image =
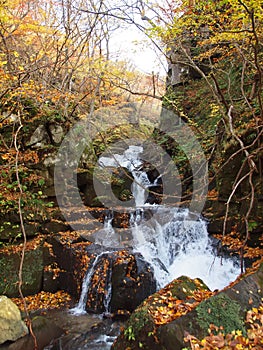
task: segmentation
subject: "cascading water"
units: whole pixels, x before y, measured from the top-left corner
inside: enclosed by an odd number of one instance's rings
[[[153,217],[149,220],[143,220],[142,211],[138,211],[132,218],[133,226],[134,251],[140,252],[146,260],[152,265],[159,288],[165,285],[181,275],[185,275],[192,278],[201,278],[208,286],[212,290],[217,289],[221,289],[235,279],[240,272],[240,268],[238,262],[232,259],[222,258],[216,255],[207,231],[206,222],[200,218],[191,218],[191,215],[187,209],[180,209],[160,207],[155,207]]]
[[[104,227],[95,234],[95,243],[105,248],[104,252],[97,254],[93,262],[89,268],[83,281],[80,299],[77,306],[70,311],[76,315],[84,314],[89,290],[92,278],[101,259],[110,254],[114,248],[131,248],[134,253],[140,253],[143,257],[152,267],[158,288],[161,288],[179,276],[184,275],[193,278],[201,278],[211,290],[224,288],[240,274],[240,266],[234,259],[218,257],[215,253],[212,242],[208,235],[206,222],[187,210],[146,203],[148,196],[148,189],[158,184],[160,175],[151,184],[146,173],[142,169],[143,161],[139,158],[144,149],[140,146],[131,146],[121,155],[115,154],[111,157],[101,157],[99,163],[101,167],[124,167],[130,171],[134,179],[131,190],[135,201],[135,207],[130,209],[130,223],[131,239],[127,242],[121,242],[120,233],[112,227],[113,212],[109,211],[104,220]],[[91,349],[110,349],[115,337],[110,337],[102,335],[87,345]],[[112,288],[111,280],[112,276],[111,265],[105,288],[105,297],[103,302],[106,316],[110,311],[110,307]]]
[[[142,166],[142,161],[139,156],[143,151],[143,147],[139,146],[131,146],[122,154],[124,155],[115,154],[111,157],[100,157],[99,163],[102,167],[106,166],[111,167],[119,167],[119,166],[127,168],[132,174],[134,179],[132,186],[132,191],[135,202],[135,207],[144,206],[147,195],[147,191],[146,190],[151,184],[148,178],[146,173],[140,170],[141,164]]]
[[[94,260],[91,266],[86,273],[85,277],[83,280],[81,293],[79,301],[75,308],[71,308],[70,312],[76,315],[81,315],[86,313],[85,309],[86,305],[87,297],[90,286],[91,279],[93,275],[96,270],[97,265],[101,258],[106,255],[110,253],[108,252],[101,252],[103,253],[97,255]],[[107,308],[106,307],[106,312],[108,312],[109,302],[108,303],[106,299],[105,301],[106,304],[104,304]],[[107,289],[110,290],[110,288]]]
[[[136,208],[131,209],[130,222],[132,238],[128,246],[132,248],[134,252],[139,252],[144,258],[152,266],[159,289],[174,279],[182,275],[194,278],[201,278],[211,290],[224,288],[240,274],[240,265],[233,259],[216,256],[213,246],[208,234],[206,223],[201,217],[197,217],[186,209],[181,209],[156,205],[146,205],[147,189],[155,184],[150,183],[146,173],[140,169],[143,163],[139,156],[143,151],[142,146],[130,146],[122,155],[116,154],[111,157],[100,157],[100,167],[126,167],[132,174],[134,178],[132,190],[136,205]],[[113,213],[109,212],[105,217],[104,228],[96,233],[95,243],[105,247],[105,251],[109,247],[113,248],[120,247],[119,235],[112,226]],[[72,311],[76,313],[85,313],[85,306],[90,280],[102,255],[110,252],[105,252],[96,256],[91,268],[87,272],[83,283],[81,296],[78,305]],[[110,304],[111,290],[111,285],[109,280],[105,303],[107,311]],[[147,211],[148,218],[144,217]]]
[[[140,158],[140,154],[144,151],[141,146],[130,146],[122,155],[115,154],[110,157],[101,157],[99,162],[102,167],[106,166],[117,167],[125,167],[132,173],[134,180],[132,187],[132,192],[135,200],[136,208],[135,212],[131,214],[130,222],[133,239],[131,243],[135,252],[140,252],[146,261],[150,263],[154,269],[155,277],[160,288],[181,275],[185,275],[194,278],[200,278],[208,285],[211,290],[223,288],[236,278],[240,272],[240,266],[236,260],[219,257],[215,255],[213,246],[208,234],[206,222],[200,217],[196,217],[186,209],[181,209],[156,205],[152,206],[145,203],[147,196],[149,187],[154,186],[157,180],[153,183],[150,182],[146,173],[141,170],[143,162]],[[111,241],[108,239],[109,235],[116,237],[113,233],[113,228],[109,225],[105,233],[107,237],[107,245],[115,246],[116,240]],[[145,211],[151,211],[151,218],[145,219],[144,216]]]

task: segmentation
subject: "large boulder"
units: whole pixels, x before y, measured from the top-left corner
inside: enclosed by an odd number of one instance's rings
[[[147,263],[139,253],[131,253],[127,250],[116,252],[112,268],[112,286],[111,309],[112,312],[118,312],[119,310],[132,311],[144,300],[150,295],[156,291],[156,283],[151,266]]]
[[[43,242],[37,240],[33,240],[30,245],[25,252],[25,256],[22,273],[23,281],[22,290],[24,295],[28,295],[37,293],[41,291],[42,287],[43,272],[44,266]],[[19,297],[18,286],[18,274],[20,266],[21,256],[21,246],[11,246],[8,248],[4,248],[0,250],[0,271],[5,273],[0,273],[0,294],[4,294],[10,297]]]
[[[128,249],[119,249],[107,247],[87,241],[83,241],[83,236],[73,232],[70,234],[58,234],[53,236],[49,241],[52,245],[58,270],[57,287],[66,291],[77,299],[80,298],[85,277],[90,273],[90,277],[86,280],[87,294],[85,307],[88,312],[101,313],[108,311],[117,314],[123,311],[125,314],[132,311],[146,298],[156,290],[156,283],[152,268],[143,258],[139,253],[134,253]]]
[[[64,330],[59,326],[50,320],[42,316],[36,316],[32,318],[32,329],[36,338],[37,345],[37,349],[43,349],[47,346],[54,340],[65,334],[64,333]],[[29,334],[19,339],[15,342],[10,344],[6,344],[1,347],[1,350],[23,350],[27,349],[27,350],[35,348],[34,340],[31,334]]]
[[[0,345],[8,341],[15,341],[20,338],[28,334],[28,330],[24,322],[22,321],[20,312],[17,306],[7,297],[2,295],[0,298]]]
[[[127,323],[126,327],[119,336],[111,348],[117,350],[129,349],[134,350],[144,349],[151,350],[155,350],[166,349],[161,346],[156,332],[164,320],[168,322],[174,318],[176,313],[181,311],[186,312],[187,308],[190,308],[196,302],[193,296],[195,292],[200,293],[207,291],[209,292],[208,288],[201,280],[197,279],[193,280],[185,276],[182,276],[175,280],[159,291],[152,295],[141,304],[132,314]],[[174,348],[173,350],[180,349],[178,348]]]
[[[150,297],[134,311],[125,328],[117,339],[112,348],[115,350],[120,350],[128,348],[132,350],[138,350],[141,348],[151,350],[179,350],[188,346],[184,339],[186,335],[190,334],[200,339],[205,337],[210,324],[223,328],[226,333],[230,333],[235,330],[239,330],[245,334],[246,330],[246,326],[245,322],[246,312],[254,307],[259,307],[263,296],[263,263],[257,271],[246,276],[243,276],[234,283],[217,293],[209,296],[209,292],[205,291],[205,286],[201,284],[198,285],[196,280],[192,280],[186,277],[181,277]],[[177,314],[177,310],[185,306],[187,307],[184,311]],[[192,300],[195,293],[195,301]],[[170,314],[175,316],[170,317]],[[201,296],[200,300],[197,299]]]

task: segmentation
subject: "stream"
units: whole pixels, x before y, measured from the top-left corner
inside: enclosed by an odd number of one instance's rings
[[[79,316],[90,320],[93,316],[85,312],[86,302],[92,276],[100,259],[111,253],[113,249],[131,248],[133,252],[140,253],[145,261],[149,263],[153,270],[158,289],[163,287],[174,279],[182,275],[203,280],[211,290],[224,288],[240,274],[240,263],[233,258],[221,257],[216,255],[215,241],[209,237],[207,229],[207,222],[199,215],[192,213],[187,209],[170,207],[147,203],[147,190],[159,182],[159,176],[151,182],[142,167],[143,161],[140,156],[144,149],[140,146],[130,146],[121,154],[114,154],[109,157],[100,157],[99,166],[103,169],[109,167],[113,168],[124,167],[133,175],[132,193],[135,201],[135,207],[130,208],[129,237],[124,240],[120,232],[112,226],[113,211],[109,210],[109,215],[105,217],[104,227],[96,233],[94,243],[103,247],[102,252],[98,253],[83,279],[81,295],[77,305],[69,311],[71,323],[77,322]],[[92,338],[88,332],[86,337],[82,334],[75,343],[70,339],[70,349],[99,349],[103,350],[110,349],[111,345],[118,333],[118,326],[105,317],[111,312],[110,306],[111,296],[111,276],[109,276],[107,283],[104,303],[106,312],[101,317],[101,327],[99,332],[95,332]],[[56,346],[45,347],[46,350],[67,349],[65,345],[60,348],[57,342]]]

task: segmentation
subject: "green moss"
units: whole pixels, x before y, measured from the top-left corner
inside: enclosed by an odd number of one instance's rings
[[[26,251],[25,258],[23,266],[23,284],[22,289],[24,294],[27,295],[36,293],[40,291],[42,285],[43,263],[43,251],[42,247],[38,247],[37,249],[33,250]],[[0,278],[0,294],[4,294],[10,297],[15,297],[19,296],[18,289],[18,274],[20,263],[20,253],[2,254],[0,252],[0,269],[1,273]]]
[[[149,323],[149,319],[150,319],[147,306],[144,306],[136,310],[131,316],[128,322],[128,326],[132,327],[135,337],[139,334],[139,332],[143,329],[145,325]]]
[[[197,290],[208,290],[208,287],[199,279],[194,279],[194,280],[186,276],[182,276],[172,282],[170,290],[171,290],[173,296],[179,299],[184,299],[192,295],[193,292]]]
[[[196,309],[198,317],[197,320],[201,328],[205,331],[209,328],[210,324],[212,324],[218,327],[223,327],[225,334],[230,333],[234,330],[241,330],[244,334],[246,333],[243,320],[240,315],[240,306],[237,302],[230,299],[227,295],[223,294],[219,294],[201,303]]]

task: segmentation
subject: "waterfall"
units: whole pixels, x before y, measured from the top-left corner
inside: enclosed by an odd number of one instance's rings
[[[153,268],[156,280],[159,288],[163,287],[174,279],[182,275],[185,275],[192,278],[201,278],[208,286],[212,290],[217,289],[221,289],[237,278],[240,272],[240,267],[237,261],[233,259],[216,256],[213,246],[208,234],[206,222],[201,218],[191,218],[191,214],[187,209],[167,208],[159,206],[154,209],[154,214],[150,220],[143,219],[143,210],[136,212],[131,219],[134,247],[134,251],[141,253],[145,260],[149,262]]]
[[[119,246],[119,237],[112,226],[113,215],[112,211],[110,211],[105,215],[104,222],[104,228],[96,232],[95,239],[95,243],[100,245],[104,247],[115,247]]]
[[[98,254],[94,260],[90,267],[87,271],[82,283],[81,293],[80,298],[78,303],[75,307],[70,310],[70,312],[76,315],[86,314],[85,313],[88,292],[89,290],[92,277],[101,258],[105,255],[109,254],[111,252],[103,252],[99,254]],[[103,305],[107,306],[106,312],[109,312],[109,302],[105,302],[107,303]],[[110,297],[110,292],[111,288],[107,288],[108,294],[107,298],[109,299]]]
[[[218,257],[215,252],[207,230],[207,224],[201,217],[197,217],[186,209],[181,209],[156,205],[153,206],[145,203],[147,196],[148,188],[155,185],[159,179],[160,175],[151,183],[148,178],[147,174],[142,169],[143,161],[140,157],[143,151],[142,146],[131,146],[121,154],[115,154],[110,157],[101,157],[98,163],[102,166],[125,167],[132,173],[134,180],[132,187],[132,191],[135,201],[136,206],[130,217],[130,223],[133,239],[132,244],[134,252],[140,252],[145,260],[150,263],[154,271],[159,289],[174,279],[182,275],[186,275],[192,278],[201,278],[208,286],[212,290],[217,289],[221,289],[237,278],[240,272],[240,267],[238,262],[234,259]],[[108,240],[108,236],[115,237],[110,226],[111,222],[108,222],[107,231],[107,243],[114,247],[115,240]],[[144,216],[146,210],[151,212],[150,219],[146,219]]]
[[[132,174],[134,179],[132,186],[132,192],[135,202],[136,207],[144,205],[147,197],[147,190],[150,185],[152,185],[149,180],[146,173],[144,171],[140,171],[140,167],[141,167],[143,163],[141,159],[140,160],[140,155],[143,151],[143,147],[139,146],[131,146],[125,151],[124,151],[123,155],[115,154],[111,157],[100,157],[99,162],[100,167],[119,167],[119,166],[127,168]]]
[[[130,228],[132,237],[129,245],[134,253],[140,253],[143,257],[152,267],[158,288],[162,288],[174,279],[182,275],[192,278],[201,278],[211,290],[224,288],[240,274],[240,264],[233,258],[218,257],[215,252],[207,230],[207,224],[200,216],[190,213],[188,209],[168,207],[160,205],[146,205],[147,189],[158,182],[160,175],[151,184],[146,173],[141,169],[143,162],[139,157],[143,150],[141,146],[130,146],[122,155],[116,154],[110,157],[100,157],[99,166],[120,167],[126,167],[132,174],[134,179],[132,190],[136,205],[135,209],[130,207]],[[112,227],[113,212],[109,211],[105,217],[103,229],[96,232],[95,243],[105,248],[105,251],[97,255],[87,272],[83,281],[81,295],[78,305],[70,311],[76,314],[84,314],[91,280],[101,257],[110,253],[106,250],[128,247],[122,244],[120,233]],[[111,290],[111,271],[106,281],[104,305],[106,314],[110,312]]]
[[[104,300],[104,304],[105,310],[104,314],[105,316],[110,315],[111,310],[110,305],[112,294],[112,285],[111,281],[112,277],[112,260],[109,267],[109,274],[107,278],[106,285],[107,287],[105,291],[106,294]]]

